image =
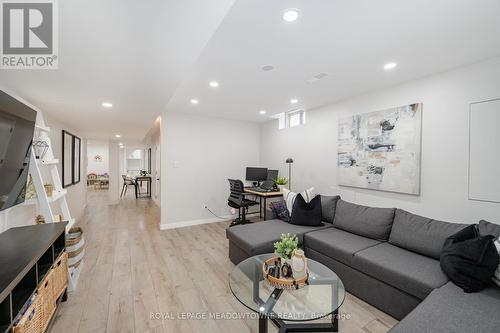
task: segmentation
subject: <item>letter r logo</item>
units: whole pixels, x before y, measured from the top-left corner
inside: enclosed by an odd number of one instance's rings
[[[3,54],[53,54],[53,4],[49,2],[13,2],[6,1],[2,3],[2,32]]]

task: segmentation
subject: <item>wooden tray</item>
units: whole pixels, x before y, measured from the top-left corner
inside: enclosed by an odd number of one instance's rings
[[[269,266],[274,266],[274,262],[278,260],[279,262],[283,259],[279,257],[273,257],[266,260],[262,265],[263,275],[266,281],[272,286],[278,289],[298,289],[308,284],[309,272],[302,278],[297,280],[293,278],[277,278],[269,275]]]

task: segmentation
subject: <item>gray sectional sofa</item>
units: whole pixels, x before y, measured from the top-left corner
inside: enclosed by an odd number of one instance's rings
[[[234,264],[254,255],[274,252],[273,245],[283,233],[296,234],[307,257],[323,263],[337,273],[344,283],[346,290],[383,311],[402,321],[392,329],[392,333],[420,332],[500,332],[500,288],[493,286],[479,293],[467,294],[453,284],[441,270],[439,260],[441,250],[445,239],[468,225],[433,220],[413,214],[400,209],[367,207],[346,202],[337,197],[322,196],[323,225],[319,227],[297,226],[278,220],[269,212],[272,220],[227,228],[227,237],[229,241],[229,257]],[[482,221],[479,226],[480,233],[500,236],[500,226]]]

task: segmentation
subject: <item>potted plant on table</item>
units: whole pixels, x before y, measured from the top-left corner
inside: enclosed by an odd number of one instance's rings
[[[288,233],[289,234],[282,234],[281,237],[280,241],[274,243],[275,253],[285,260],[285,261],[289,261],[291,258],[293,253],[297,248],[298,250],[298,243],[299,243],[298,239],[296,235],[292,235]]]
[[[277,177],[275,182],[279,189],[282,191],[288,183],[288,181],[286,177]]]

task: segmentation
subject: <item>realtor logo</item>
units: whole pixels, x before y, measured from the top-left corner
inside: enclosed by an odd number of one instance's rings
[[[56,0],[33,0],[29,1],[11,0],[0,0],[1,6],[1,11],[0,16],[2,21],[1,26],[1,54],[0,68],[5,69],[57,69],[58,63],[58,38],[57,11]]]

